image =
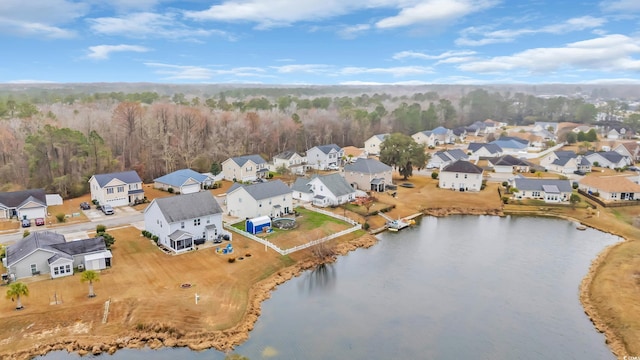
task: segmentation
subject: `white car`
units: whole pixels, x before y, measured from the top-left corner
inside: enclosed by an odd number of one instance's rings
[[[338,165],[334,164],[329,164],[331,165],[328,165],[327,169],[330,170],[339,170],[339,169]]]

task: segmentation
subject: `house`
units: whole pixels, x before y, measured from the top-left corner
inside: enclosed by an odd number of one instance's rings
[[[47,214],[47,208],[46,195],[44,189],[32,189],[28,190],[11,192],[6,192],[0,193],[0,219],[4,218],[9,219],[15,217],[19,219],[28,219],[45,218]]]
[[[627,142],[623,142],[614,147],[613,151],[617,152],[622,155],[630,158],[634,162],[640,161],[640,144],[634,141],[629,141]]]
[[[635,133],[633,129],[622,127],[612,127],[605,133],[605,137],[608,139],[614,140],[619,139],[630,139]]]
[[[452,130],[440,126],[432,130],[423,131],[413,134],[412,137],[417,144],[423,144],[428,147],[432,147],[444,144],[451,144],[455,142],[455,136]]]
[[[518,200],[525,199],[541,199],[548,203],[569,202],[572,191],[572,186],[570,180],[548,179],[532,179],[519,176],[513,180],[512,186],[516,188],[519,191],[513,193],[513,198]]]
[[[368,155],[364,149],[365,148],[359,148],[352,146],[346,146],[342,148],[343,152],[344,152],[345,162],[353,162],[360,158],[367,159]]]
[[[578,171],[585,173],[591,172],[591,164],[587,159],[580,155],[578,155],[572,151],[555,151],[546,155],[540,159],[540,165],[544,167],[546,170],[563,174],[569,174]]]
[[[339,174],[331,174],[312,178],[309,182],[311,189],[314,193],[313,204],[320,207],[335,206],[349,202],[355,199],[356,195],[356,190],[352,188],[350,184]]]
[[[386,185],[392,184],[392,168],[389,166],[375,159],[365,159],[359,158],[354,162],[345,165],[343,174],[345,179],[353,188],[367,191],[371,190],[372,191],[381,192],[385,191]]]
[[[155,198],[144,211],[145,230],[158,237],[158,244],[176,253],[192,250],[196,244],[197,240],[211,241],[228,234],[223,228],[222,221],[222,209],[210,191],[202,191],[173,197]]]
[[[439,187],[443,189],[449,189],[463,191],[480,191],[481,189],[483,177],[483,169],[480,167],[466,160],[459,160],[446,166],[441,170],[438,177],[439,179]]]
[[[504,153],[503,152],[499,145],[488,143],[469,143],[467,148],[467,152],[470,153],[469,158],[471,160],[476,160],[484,158],[490,158],[500,156]]]
[[[255,180],[258,178],[265,178],[268,173],[268,169],[267,162],[259,155],[256,154],[252,155],[247,155],[230,158],[222,162],[222,172],[225,180],[242,182]]]
[[[609,168],[613,169],[618,168],[622,168],[626,166],[631,165],[631,159],[626,156],[614,151],[597,152],[589,151],[584,156],[593,166]]]
[[[154,188],[167,191],[170,188],[176,192],[182,194],[188,194],[200,191],[205,185],[208,179],[207,176],[190,169],[181,169],[165,175],[158,178],[154,179]]]
[[[390,134],[386,133],[388,134],[378,134],[374,135],[368,139],[364,142],[364,149],[367,154],[372,155],[379,155],[380,153],[380,145]]]
[[[483,122],[479,121],[475,121],[475,122],[465,128],[465,131],[469,134],[476,136],[481,135],[479,134],[484,134],[488,133],[487,129],[487,125]]]
[[[344,156],[344,151],[340,147],[335,144],[331,144],[327,145],[322,145],[316,146],[312,148],[307,151],[307,159],[309,166],[315,169],[320,170],[327,170],[331,166],[336,166],[340,165],[342,160]]]
[[[441,168],[455,161],[460,160],[468,160],[469,156],[461,149],[452,149],[450,150],[438,151],[433,154],[429,162],[426,167],[429,169]]]
[[[277,171],[280,169],[284,168],[293,174],[304,175],[308,169],[306,156],[301,155],[294,151],[285,151],[279,154],[278,154],[273,157],[273,165],[272,170]]]
[[[412,135],[413,140],[417,143],[423,145],[427,147],[434,147],[437,145],[436,142],[435,135],[432,131],[428,130],[424,130],[426,131],[421,131],[416,133]]]
[[[292,212],[293,208],[292,191],[285,183],[280,180],[271,181],[249,185],[235,183],[227,192],[226,202],[228,215],[240,218],[254,218],[262,216],[279,217]]]
[[[89,180],[91,195],[91,199],[98,201],[99,204],[108,204],[114,207],[123,206],[136,203],[144,199],[144,191],[142,185],[142,181],[135,170],[115,173],[101,174],[93,175]]]
[[[533,126],[533,130],[534,132],[545,131],[549,132],[553,134],[557,133],[559,127],[559,123],[557,122],[546,122],[536,121]]]
[[[605,201],[636,200],[640,199],[640,185],[634,182],[626,176],[609,176],[605,177],[585,176],[579,182],[579,190],[598,197]]]
[[[295,181],[291,186],[292,194],[293,199],[295,199],[306,202],[312,202],[313,200],[314,194],[309,183],[310,179],[306,178],[299,177]]]
[[[492,158],[488,160],[489,166],[493,168],[496,173],[507,173],[524,172],[528,172],[530,168],[530,163],[525,160],[520,159],[515,157],[511,155],[504,155],[496,158]]]
[[[465,141],[467,133],[465,127],[460,127],[453,129],[452,132],[455,138],[461,143]]]
[[[3,264],[14,279],[18,279],[41,274],[49,274],[53,278],[73,275],[75,269],[101,270],[111,266],[112,254],[107,248],[102,237],[72,241],[67,242],[62,234],[49,231],[39,231],[32,233],[13,244],[8,246],[6,250],[6,256],[3,260]]]
[[[503,136],[498,139],[490,143],[499,146],[504,154],[519,155],[526,155],[529,145],[529,140],[523,139],[516,137]]]

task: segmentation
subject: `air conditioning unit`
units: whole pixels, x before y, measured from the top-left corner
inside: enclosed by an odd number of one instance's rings
[[[84,264],[79,264],[77,267],[78,270],[80,271],[84,271]]]

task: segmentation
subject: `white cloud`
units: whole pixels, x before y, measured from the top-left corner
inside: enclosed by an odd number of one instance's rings
[[[212,69],[207,67],[186,65],[179,65],[149,62],[144,64],[147,66],[156,69],[156,73],[164,76],[164,79],[171,80],[208,80],[218,76],[258,77],[271,77],[270,75],[264,74],[265,70],[257,67],[240,67],[228,69]]]
[[[368,31],[372,27],[368,24],[356,24],[358,25],[349,26],[345,27],[338,31],[338,34],[343,38],[348,39],[352,39],[356,37],[362,33]]]
[[[404,51],[396,53],[392,57],[393,59],[398,60],[409,58],[421,59],[426,60],[436,60],[443,59],[451,57],[473,55],[477,53],[474,51],[463,50],[457,51],[453,50],[451,51],[447,51],[440,54],[434,55],[430,55],[425,53],[412,51]]]
[[[293,65],[275,66],[270,67],[274,69],[279,73],[313,73],[311,74],[326,73],[331,70],[331,65],[319,64],[291,64]]]
[[[584,81],[580,83],[587,84],[640,84],[640,79],[636,78],[600,78],[602,79],[597,79],[585,81]]]
[[[605,24],[607,20],[603,18],[598,18],[590,16],[582,16],[584,17],[572,18],[561,23],[535,28],[492,30],[487,26],[481,27],[470,27],[461,31],[461,37],[456,40],[456,44],[462,46],[480,46],[497,43],[505,43],[515,41],[518,37],[543,33],[544,34],[561,34],[573,31],[581,31],[587,29],[595,29]],[[473,37],[479,36],[478,39]]]
[[[17,80],[10,80],[5,83],[16,84],[35,84],[56,83],[55,81],[43,80],[24,79],[21,79]]]
[[[90,52],[87,56],[90,58],[102,60],[103,59],[107,59],[111,53],[118,52],[147,52],[151,50],[147,48],[142,46],[130,45],[126,45],[123,44],[119,45],[101,45],[88,47]]]
[[[16,0],[2,0],[0,3],[0,34],[4,33],[21,35],[22,36],[56,38],[69,38],[75,36],[75,32],[67,29],[61,26],[71,22],[87,13],[89,9],[87,4],[80,3],[64,0],[32,0],[28,1]]]
[[[470,61],[477,60],[477,57],[463,56],[459,56],[461,57],[452,57],[440,60],[436,63],[436,65],[443,64],[452,64],[468,62]]]
[[[373,74],[378,74],[391,75],[395,77],[400,77],[412,75],[419,75],[431,73],[434,71],[429,67],[417,66],[406,66],[404,67],[373,68],[359,67],[346,67],[342,68],[339,72],[340,75],[350,75]]]
[[[425,0],[411,6],[403,7],[398,15],[382,19],[375,24],[379,28],[394,28],[419,24],[426,25],[425,23],[445,23],[453,21],[475,12],[483,11],[496,5],[499,1],[489,0]]]
[[[172,13],[162,14],[146,12],[140,12],[126,15],[122,17],[107,17],[88,19],[91,29],[97,33],[112,36],[124,36],[138,38],[159,37],[173,39],[181,39],[195,37],[204,37],[212,35],[224,36],[231,40],[235,39],[223,31],[210,29],[194,28],[185,25],[181,23],[176,19],[177,15]]]
[[[509,56],[500,56],[485,60],[472,61],[459,66],[459,70],[482,73],[493,73],[506,71],[525,70],[532,72],[551,72],[561,69],[572,69],[610,71],[640,71],[640,60],[631,56],[640,54],[640,39],[635,39],[621,34],[613,34],[606,36],[568,44],[564,47],[554,48],[534,48]]]
[[[619,12],[623,13],[636,12],[640,12],[640,2],[636,0],[610,0],[608,1],[602,1],[599,5],[602,10],[609,12]]]
[[[339,85],[348,86],[371,86],[392,85],[398,85],[402,86],[413,85],[413,86],[418,85],[428,85],[432,83],[423,81],[416,80],[410,80],[412,81],[390,82],[378,82],[356,81],[348,81],[340,82]]]

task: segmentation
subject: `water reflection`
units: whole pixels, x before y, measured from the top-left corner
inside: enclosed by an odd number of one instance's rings
[[[305,273],[298,285],[300,292],[311,295],[317,292],[325,292],[335,288],[336,280],[336,267],[331,263],[327,264],[321,264],[311,271]]]

